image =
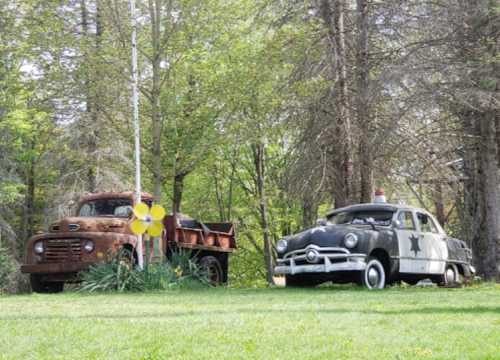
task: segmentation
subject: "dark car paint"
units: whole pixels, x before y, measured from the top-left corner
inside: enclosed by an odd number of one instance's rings
[[[344,240],[346,234],[351,233],[357,235],[359,240],[357,245],[353,248],[348,250],[354,253],[362,253],[369,254],[375,249],[380,248],[386,250],[389,256],[398,256],[398,244],[395,232],[392,229],[383,227],[375,227],[378,229],[374,231],[370,225],[327,225],[306,230],[300,233],[287,237],[288,245],[286,252],[302,249],[311,244],[323,247],[345,247]]]
[[[359,253],[369,255],[378,250],[382,250],[387,254],[389,261],[388,275],[393,279],[399,270],[399,248],[397,235],[392,226],[388,227],[377,226],[375,231],[371,225],[361,225],[341,224],[339,225],[332,225],[320,226],[303,231],[297,234],[286,237],[288,243],[287,250],[282,254],[278,254],[279,258],[292,251],[302,249],[312,244],[323,247],[345,247],[344,242],[344,238],[347,233],[353,233],[357,235],[359,240],[357,245],[353,248],[348,250],[352,253]],[[447,261],[459,264],[469,264],[471,260],[467,258],[467,247],[465,242],[454,238],[446,237],[445,239],[448,249],[448,257]],[[357,205],[349,208],[349,212],[356,206],[356,211],[365,210],[374,210],[374,206],[365,206]],[[396,210],[394,206],[381,205],[379,210]],[[470,275],[469,267],[465,266],[461,266],[466,276]],[[329,214],[330,215],[335,213],[342,212],[342,208]]]

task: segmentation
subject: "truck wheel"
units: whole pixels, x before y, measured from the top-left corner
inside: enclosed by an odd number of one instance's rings
[[[223,276],[222,267],[219,261],[216,257],[212,256],[203,256],[200,261],[200,267],[205,273],[210,284],[214,286],[217,286],[223,283]]]
[[[42,281],[40,276],[32,274],[30,277],[31,289],[32,287],[33,292],[40,293],[58,293],[63,291],[64,286],[64,282],[46,282]]]
[[[383,289],[386,284],[386,277],[384,268],[380,261],[374,257],[370,257],[367,262],[365,270],[361,272],[361,284],[367,288],[371,290],[376,289]]]
[[[306,277],[302,275],[285,275],[285,286],[288,287],[314,287],[320,284],[322,282],[318,280],[310,277]]]
[[[134,269],[137,265],[137,261],[136,254],[134,251],[129,248],[124,247],[120,250],[119,257],[120,255],[120,260],[124,262],[130,270]]]

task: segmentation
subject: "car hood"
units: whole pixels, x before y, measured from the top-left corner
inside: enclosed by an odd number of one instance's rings
[[[366,236],[376,235],[376,231],[365,227],[361,228],[356,226],[348,225],[328,225],[326,226],[318,226],[301,232],[297,234],[286,237],[288,244],[286,252],[287,253],[291,251],[302,249],[310,245],[314,245],[322,247],[344,247],[344,238],[347,233],[353,233],[357,235],[360,242],[362,242]]]
[[[107,232],[126,233],[130,233],[128,226],[129,219],[114,217],[66,217],[51,225],[49,230],[51,233],[64,232]]]

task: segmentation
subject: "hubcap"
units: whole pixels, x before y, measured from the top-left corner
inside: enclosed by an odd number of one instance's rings
[[[452,268],[448,268],[446,271],[446,279],[448,284],[450,284],[454,282],[455,280],[455,273],[453,269]]]
[[[367,273],[368,279],[368,283],[372,286],[377,286],[379,282],[380,276],[378,270],[373,267],[371,267],[368,271],[368,275]]]

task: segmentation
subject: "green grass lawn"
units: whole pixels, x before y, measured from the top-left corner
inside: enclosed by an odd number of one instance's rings
[[[464,289],[408,288],[396,288],[370,292],[359,288],[339,286],[310,289],[223,289],[189,290],[142,294],[105,294],[91,295],[72,292],[53,295],[0,296],[0,359],[168,359],[330,359],[345,358],[368,359],[447,358],[500,359],[500,285],[483,285]]]

